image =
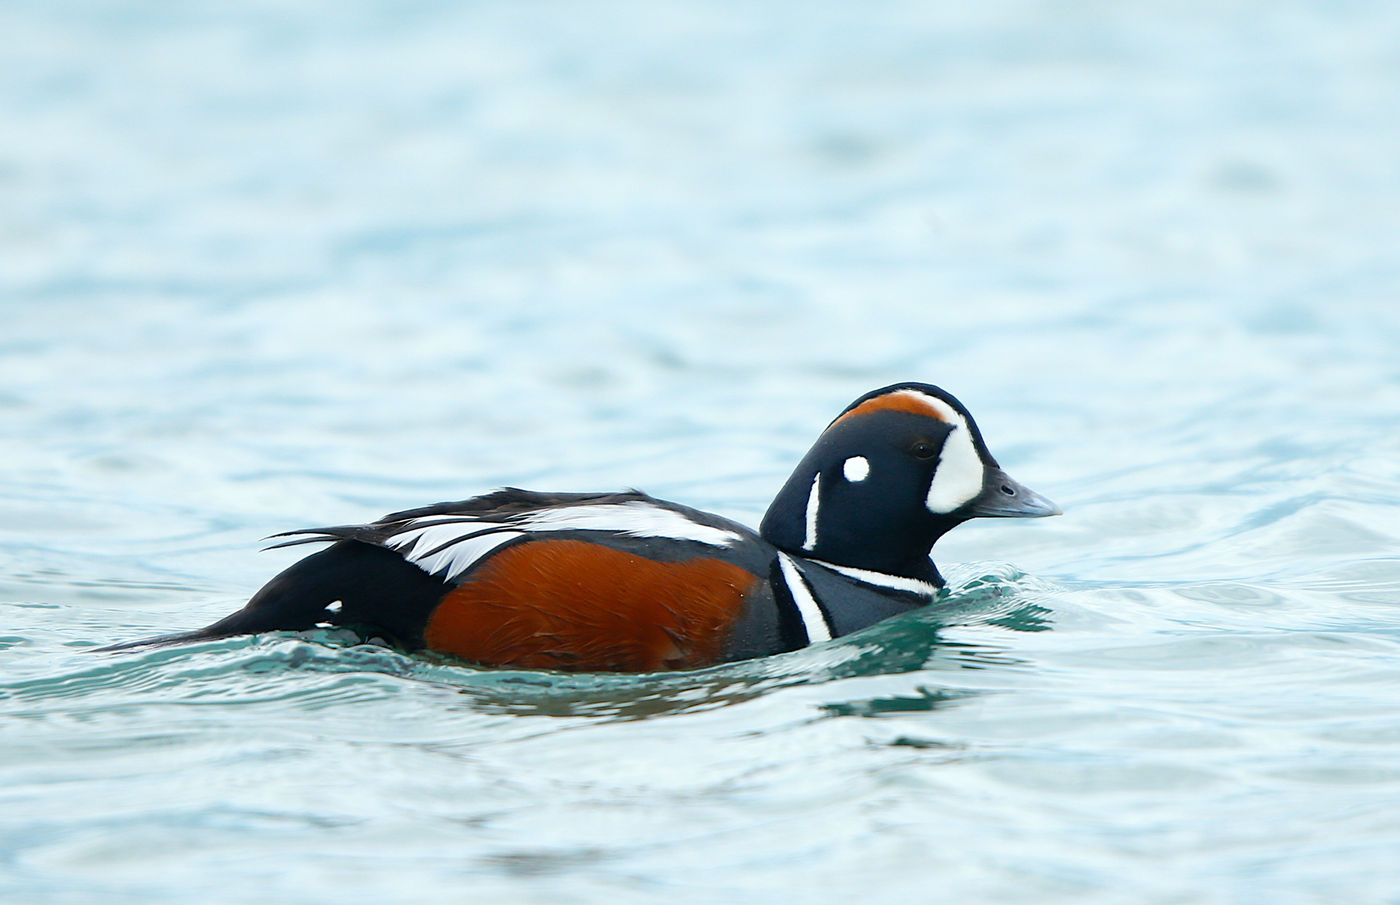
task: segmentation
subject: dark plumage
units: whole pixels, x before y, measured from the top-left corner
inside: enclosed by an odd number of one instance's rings
[[[965,407],[930,384],[906,383],[877,390],[854,401],[823,431],[771,504],[758,533],[727,519],[631,491],[616,493],[541,493],[509,488],[473,498],[394,513],[372,523],[288,532],[277,547],[320,542],[332,544],[273,577],[242,609],[203,629],[101,648],[115,650],[327,625],[350,625],[414,650],[425,647],[489,664],[559,669],[625,671],[688,668],[782,652],[857,630],[894,614],[925,605],[943,581],[928,555],[937,539],[959,523],[978,516],[1033,517],[1059,514],[1053,504],[1013,480],[998,467]]]

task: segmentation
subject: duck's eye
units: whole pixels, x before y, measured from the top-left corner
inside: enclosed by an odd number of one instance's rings
[[[933,444],[921,441],[915,444],[910,450],[913,455],[920,459],[928,459],[933,457],[937,451]]]

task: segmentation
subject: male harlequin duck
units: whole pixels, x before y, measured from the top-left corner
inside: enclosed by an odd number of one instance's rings
[[[902,383],[868,393],[853,402],[826,428],[773,501],[757,533],[730,520],[636,492],[549,494],[514,489],[392,514],[371,524],[291,531],[278,546],[331,542],[274,577],[240,610],[204,629],[107,647],[104,651],[329,625],[352,626],[410,649],[430,649],[490,665],[586,671],[643,671],[685,669],[789,651],[849,633],[929,602],[943,581],[929,556],[939,536],[972,517],[1039,517],[1060,514],[1054,503],[1016,482],[998,467],[968,411],[953,396],[930,384]]]

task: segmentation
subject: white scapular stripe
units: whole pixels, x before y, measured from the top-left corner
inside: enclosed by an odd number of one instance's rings
[[[823,566],[860,582],[894,590],[903,591],[931,597],[937,593],[937,587],[931,583],[912,578],[848,566],[839,565],[821,560],[812,560]]]
[[[639,500],[625,502],[564,507],[536,511],[495,521],[482,520],[466,514],[445,514],[426,516],[409,521],[403,530],[387,539],[386,545],[400,552],[404,558],[430,573],[452,579],[462,574],[497,548],[510,541],[532,533],[574,530],[595,530],[612,531],[636,537],[660,537],[698,542],[713,546],[727,546],[742,539],[738,533],[697,523],[681,513],[661,508]]]
[[[452,579],[465,572],[495,549],[510,540],[524,536],[522,532],[504,531],[497,533],[493,533],[470,537],[425,557],[408,557],[422,568],[432,574],[439,574],[448,579]]]
[[[413,559],[426,555],[438,547],[502,526],[481,521],[445,523],[423,520],[413,520],[405,530],[390,537],[384,543],[401,552],[406,558]]]
[[[779,552],[778,557],[783,577],[803,624],[809,644],[829,640],[833,637],[829,626],[815,598],[795,563],[787,554]]]
[[[510,540],[524,536],[524,531],[500,530],[506,526],[490,522],[459,522],[443,524],[430,521],[425,527],[414,528],[389,538],[385,543],[403,554],[404,558],[431,574],[439,575],[450,580],[465,572],[493,550]]]
[[[817,531],[821,475],[819,471],[812,482],[805,512],[805,532],[803,548],[809,551],[815,548],[817,541]]]
[[[660,537],[698,542],[713,546],[728,546],[741,540],[740,535],[731,531],[695,522],[682,513],[656,506],[640,499],[624,502],[569,506],[532,512],[512,519],[512,525],[528,531],[594,530],[615,531],[635,537]]]

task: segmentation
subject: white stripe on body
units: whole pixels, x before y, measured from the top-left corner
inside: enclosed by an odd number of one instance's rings
[[[918,594],[922,596],[933,597],[939,589],[933,584],[917,579],[849,566],[839,565],[821,560],[813,559],[817,564],[860,582],[884,588]]]
[[[656,537],[696,542],[714,546],[729,546],[741,540],[741,536],[735,532],[695,522],[682,513],[659,507],[642,500],[630,500],[625,502],[590,504],[543,509],[489,521],[464,513],[447,513],[411,519],[397,533],[386,539],[385,544],[401,553],[404,558],[428,572],[451,580],[463,574],[492,552],[509,541],[537,533],[579,530],[610,531],[633,537]]]
[[[805,532],[803,548],[809,551],[813,550],[817,543],[818,516],[820,500],[820,485],[821,475],[819,471],[812,482],[805,512]]]
[[[795,562],[785,553],[779,551],[778,556],[782,576],[802,620],[809,644],[830,640],[832,636],[831,629],[817,602]]]

